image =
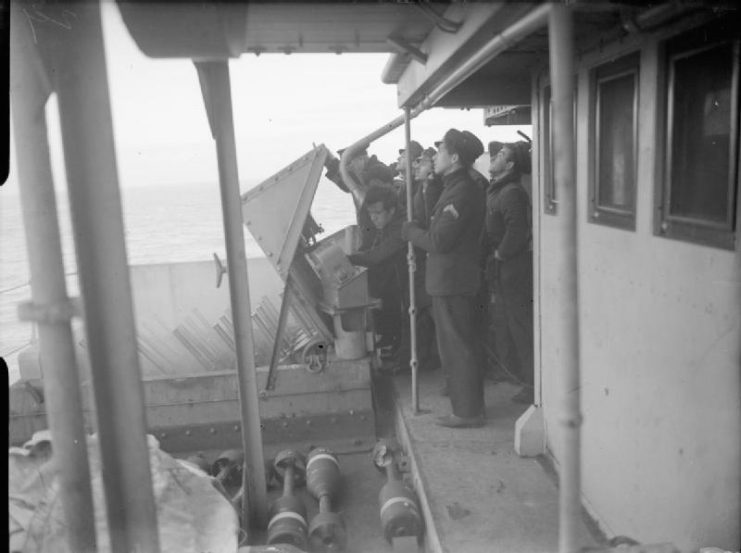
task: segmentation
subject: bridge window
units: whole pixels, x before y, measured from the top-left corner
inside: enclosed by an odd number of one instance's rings
[[[590,204],[589,221],[634,230],[636,205],[635,195],[636,183],[638,91],[639,71],[639,54],[635,53],[596,68],[591,75],[591,153]]]
[[[701,29],[674,39],[667,44],[667,98],[665,163],[661,202],[657,219],[657,232],[662,235],[733,250],[736,219],[736,196],[738,189],[738,121],[739,41],[731,37],[725,37],[716,30]]]

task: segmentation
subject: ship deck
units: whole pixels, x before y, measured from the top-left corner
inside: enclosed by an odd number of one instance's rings
[[[440,395],[439,390],[442,384],[440,372],[419,372],[419,415],[413,412],[411,397],[411,379],[408,373],[387,378],[395,400],[395,422],[397,438],[407,453],[413,477],[419,492],[426,525],[424,550],[428,553],[464,552],[469,553],[542,553],[558,551],[558,492],[556,479],[546,458],[521,458],[514,451],[514,436],[515,421],[527,408],[510,400],[521,388],[506,382],[485,381],[486,425],[481,428],[452,429],[436,426],[434,417],[449,413],[450,405],[448,398]],[[581,546],[596,546],[603,541],[591,520],[585,515],[578,528],[578,539]]]

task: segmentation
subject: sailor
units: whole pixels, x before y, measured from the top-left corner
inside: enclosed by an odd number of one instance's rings
[[[381,309],[374,311],[374,326],[381,339],[377,344],[381,351],[382,359],[398,366],[398,354],[401,343],[403,319],[403,291],[407,282],[406,245],[401,236],[403,213],[398,208],[398,201],[395,191],[387,186],[373,185],[367,191],[362,210],[374,226],[371,231],[363,235],[359,252],[348,256],[352,264],[368,267],[368,282],[370,295],[381,300]]]
[[[432,211],[442,191],[442,179],[434,172],[434,158],[436,154],[436,150],[430,147],[422,151],[420,155],[413,161],[413,174],[415,185],[415,191],[413,201],[413,212],[414,220],[418,222],[422,228],[428,229]]]
[[[415,222],[405,222],[402,228],[402,237],[427,252],[426,288],[432,299],[439,354],[445,374],[453,414],[437,418],[437,424],[448,427],[475,427],[485,425],[482,374],[480,366],[480,344],[474,322],[475,298],[480,286],[481,241],[485,212],[485,192],[471,179],[470,170],[478,156],[484,152],[483,144],[470,132],[450,128],[436,145],[438,150],[434,160],[434,172],[442,178],[442,192],[431,213],[429,228],[425,229]]]
[[[487,192],[486,231],[487,252],[486,275],[490,297],[490,313],[497,359],[502,368],[520,381],[525,386],[512,400],[523,403],[533,403],[533,286],[531,208],[529,195],[521,183],[521,175],[530,173],[530,159],[529,146],[526,142],[508,143],[491,142],[489,146],[491,183]]]
[[[399,150],[399,156],[395,164],[396,172],[396,177],[394,183],[400,200],[400,204],[405,210],[406,204],[406,175],[407,153],[407,149],[403,148]],[[412,140],[409,144],[409,156],[413,163],[422,153],[423,149],[419,142]],[[412,194],[414,196],[415,191],[413,187]]]
[[[416,315],[415,320],[418,368],[423,371],[431,371],[441,366],[435,336],[435,327],[432,309],[432,300],[425,288],[426,260],[427,252],[415,246],[415,269],[414,278]],[[420,228],[427,229],[429,225],[430,215],[442,189],[442,183],[439,177],[434,174],[433,161],[436,152],[434,148],[419,149],[419,155],[412,160],[413,204],[413,219],[419,223]],[[407,320],[402,329],[402,346],[400,356],[400,362],[404,368],[408,366],[411,353],[410,325]],[[404,309],[407,313],[410,302],[408,293],[408,276],[404,290]],[[412,142],[409,151],[417,151]],[[406,195],[405,187],[399,193]]]
[[[367,149],[362,149],[355,152],[352,158],[348,160],[348,169],[362,191],[366,191],[372,186],[380,186],[393,187],[393,171],[374,155],[369,157]],[[345,192],[351,192],[343,180],[339,170],[340,160],[330,155],[325,163],[327,170],[325,176]],[[366,211],[356,204],[356,217],[362,242],[367,241],[375,228]],[[341,157],[345,149],[340,149],[337,154]]]
[[[366,148],[355,152],[352,158],[348,160],[348,168],[360,187],[365,190],[374,185],[381,185],[390,186],[393,180],[393,173],[391,169],[379,160],[375,155],[369,156]],[[325,164],[327,169],[325,176],[345,192],[350,192],[339,171],[340,160],[333,156],[329,156]],[[346,149],[340,149],[338,152],[340,158]]]

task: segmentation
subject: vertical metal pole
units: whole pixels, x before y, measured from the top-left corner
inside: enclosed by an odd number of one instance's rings
[[[559,206],[565,225],[560,248],[566,259],[563,286],[566,295],[560,319],[566,329],[564,374],[561,381],[563,460],[561,464],[559,493],[560,497],[559,548],[560,553],[571,553],[576,551],[576,530],[581,514],[580,489],[580,428],[582,420],[580,406],[579,331],[578,302],[578,261],[577,206],[574,141],[574,71],[573,26],[571,8],[561,4],[553,4],[551,8],[549,30],[550,61],[553,103],[553,111],[555,175],[558,197],[562,199]]]
[[[416,322],[416,299],[415,280],[416,264],[413,244],[409,241],[407,254],[409,283],[409,313],[410,335],[410,365],[412,377],[412,404],[414,414],[419,414],[418,379],[418,368]],[[405,137],[406,165],[405,169],[406,181],[407,221],[411,222],[413,217],[412,162],[409,152],[411,137],[411,119],[410,108],[406,107],[404,111]]]
[[[261,529],[267,522],[267,495],[260,421],[258,389],[255,365],[247,264],[245,251],[234,132],[228,65],[226,61],[196,63],[216,144],[227,255],[231,305],[233,315],[242,424],[241,425],[246,468],[243,472],[243,524],[246,529],[251,521]]]
[[[63,5],[72,15],[67,20],[69,27],[56,26],[54,43],[55,69],[67,177],[80,285],[82,291],[102,462],[108,521],[112,552],[119,553],[159,551],[159,541],[146,434],[144,399],[139,364],[120,195],[118,182],[99,2],[76,2]]]
[[[14,3],[12,7],[11,87],[14,133],[16,141],[21,202],[31,279],[31,296],[33,304],[39,308],[68,305],[67,313],[71,313],[65,278],[56,202],[50,160],[47,129],[44,108],[50,93],[48,74],[30,36],[31,30]],[[69,551],[96,552],[94,516],[86,437],[72,331],[69,318],[55,319],[37,320],[43,377],[44,395],[55,460],[59,468],[59,494],[66,520]]]

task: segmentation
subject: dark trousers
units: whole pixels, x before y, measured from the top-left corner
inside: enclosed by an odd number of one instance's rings
[[[494,288],[494,301],[492,305],[492,324],[495,335],[496,350],[500,361],[511,372],[515,373],[524,383],[533,384],[533,302],[532,257],[528,254],[502,264],[498,273],[498,280]]]
[[[447,381],[453,414],[465,418],[475,417],[484,414],[484,402],[482,372],[479,365],[480,361],[478,331],[475,324],[475,298],[470,296],[436,296],[432,298],[438,350],[441,362]]]

